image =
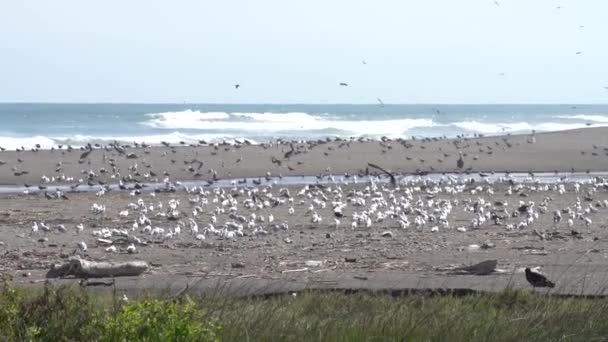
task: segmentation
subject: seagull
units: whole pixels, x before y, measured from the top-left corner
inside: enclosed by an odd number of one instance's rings
[[[382,108],[383,106],[384,108],[384,102],[381,100],[383,99],[377,98],[377,100]]]
[[[342,82],[339,83],[340,86],[344,86],[344,87],[348,86],[348,83]]]
[[[128,249],[126,249],[129,254],[132,254],[136,252],[136,248],[134,244],[130,244],[127,248]]]
[[[88,248],[85,242],[83,241],[81,241],[77,243],[77,246],[78,250],[83,251],[81,252],[86,252]]]
[[[556,285],[554,283],[550,281],[543,275],[539,273],[535,272],[533,272],[530,268],[526,268],[525,271],[526,280],[534,287],[547,287],[552,288]]]
[[[234,85],[235,89],[239,90],[238,89],[240,88],[240,84],[236,84]]]

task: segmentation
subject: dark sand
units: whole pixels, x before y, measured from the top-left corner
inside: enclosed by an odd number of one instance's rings
[[[135,279],[127,278],[117,280],[118,289],[181,289],[188,283],[190,289],[229,286],[243,288],[295,290],[307,287],[392,289],[415,288],[468,288],[478,290],[499,290],[508,286],[527,287],[521,268],[541,266],[543,272],[558,283],[557,292],[597,294],[604,289],[608,272],[608,210],[602,202],[608,199],[606,187],[584,183],[576,193],[573,184],[566,184],[566,194],[560,194],[554,189],[538,191],[537,185],[529,184],[507,196],[507,185],[472,184],[459,194],[430,193],[430,189],[411,185],[403,186],[394,195],[398,198],[411,191],[414,202],[434,196],[435,202],[445,199],[454,202],[449,218],[450,227],[431,231],[438,224],[429,222],[420,229],[414,227],[415,213],[408,214],[411,227],[402,230],[396,219],[387,219],[368,228],[351,229],[351,214],[369,209],[371,192],[364,207],[348,204],[339,227],[335,228],[331,202],[336,194],[327,193],[327,208],[315,210],[324,220],[314,225],[307,210],[314,196],[295,196],[302,186],[290,186],[295,215],[288,215],[288,203],[255,211],[256,215],[274,215],[275,223],[288,222],[289,230],[276,230],[268,223],[258,224],[269,233],[255,236],[252,229],[244,228],[245,236],[230,241],[208,233],[204,241],[197,241],[186,226],[194,205],[188,201],[196,195],[183,192],[159,193],[153,199],[148,191],[139,196],[113,191],[99,197],[92,193],[68,193],[69,200],[48,199],[42,194],[0,194],[0,272],[13,275],[16,282],[23,284],[39,283],[51,264],[63,261],[75,250],[78,241],[88,244],[87,259],[116,261],[145,260],[152,265],[151,271]],[[205,162],[199,179],[212,180],[209,169],[217,170],[219,178],[264,176],[268,170],[273,175],[312,175],[330,172],[335,174],[363,172],[368,161],[400,173],[420,171],[457,171],[458,151],[463,151],[465,167],[477,171],[608,171],[608,129],[588,129],[559,133],[537,134],[533,143],[530,135],[461,140],[457,149],[452,141],[417,141],[397,142],[352,142],[348,148],[339,142],[316,145],[303,153],[284,158],[289,146],[241,146],[155,148],[126,150],[138,155],[138,159],[127,159],[116,152],[93,151],[84,163],[78,164],[79,151],[3,152],[0,157],[7,164],[0,166],[0,178],[4,184],[40,183],[40,175],[61,175],[86,178],[80,171],[92,169],[98,176],[91,181],[116,181],[99,171],[100,166],[112,171],[107,162],[112,157],[121,176],[127,176],[129,166],[138,162],[141,181],[153,181],[144,177],[147,162],[162,181],[162,171],[168,170],[172,181],[194,179],[184,162],[196,158]],[[138,211],[130,209],[127,218],[117,214],[139,198],[156,207],[161,201],[165,212],[170,199],[180,199],[180,221],[187,223],[180,236],[168,239],[130,230]],[[509,212],[517,211],[520,201],[546,202],[546,213],[540,213],[532,225],[521,229],[508,229],[489,220],[475,230],[470,223],[476,214],[465,209],[464,201],[477,201],[480,197],[490,204],[486,211],[497,209],[495,201],[506,201]],[[147,242],[146,246],[138,245],[136,254],[126,254],[126,246],[117,244],[117,253],[105,252],[106,246],[98,243],[92,231],[107,228],[123,229]],[[495,258],[502,273],[487,276],[451,275],[449,269]],[[593,221],[588,227],[582,219],[575,219],[572,227],[568,227],[566,213],[560,223],[553,223],[553,211],[574,207],[578,197],[581,201],[581,215]],[[211,202],[216,196],[211,192],[208,203],[195,218],[201,231],[210,222],[214,209],[222,204]],[[155,216],[148,212],[153,227],[174,228],[178,222]],[[30,234],[33,221],[43,221],[53,229],[49,232]],[[343,202],[352,188],[364,192],[367,184],[342,185]],[[253,211],[242,206],[246,193],[234,198],[239,202],[237,213],[248,217]],[[90,211],[92,203],[105,204],[106,213],[97,216]],[[217,215],[216,229],[229,220],[227,206],[225,213]],[[510,217],[502,223],[516,225],[526,217]],[[15,177],[10,168],[16,166],[30,174]],[[276,198],[280,187],[263,187]],[[63,163],[61,172],[53,172],[58,161]],[[281,166],[271,163],[272,156],[281,159]],[[86,228],[78,235],[75,227],[81,223]],[[60,232],[55,227],[62,223],[68,232]],[[591,204],[598,212],[584,212]],[[381,190],[386,200],[392,190]],[[306,265],[306,261],[320,261],[319,265]],[[490,248],[470,248],[485,243]],[[394,237],[381,236],[388,229]],[[585,199],[587,191],[594,191],[590,198]],[[457,227],[465,227],[467,232],[458,232]],[[236,196],[239,190],[225,190]],[[101,164],[106,153],[106,164]]]
[[[4,161],[4,165],[0,165],[0,185],[40,184],[42,175],[49,177],[73,177],[71,184],[80,179],[87,181],[87,172],[92,169],[97,176],[92,182],[117,182],[120,178],[131,174],[134,179],[144,182],[162,181],[166,171],[172,180],[212,180],[214,170],[218,179],[252,177],[265,177],[269,171],[273,176],[292,176],[347,173],[354,174],[364,173],[368,162],[374,163],[396,173],[407,174],[418,172],[455,172],[466,171],[551,172],[558,171],[565,172],[608,171],[608,128],[591,128],[562,132],[536,134],[532,143],[532,135],[525,135],[471,139],[442,140],[372,141],[366,142],[352,141],[294,144],[295,152],[286,158],[285,154],[292,149],[289,144],[226,146],[126,148],[123,156],[113,149],[96,149],[80,162],[81,150],[66,151],[0,152],[0,160]],[[463,152],[464,168],[457,168],[459,151]],[[127,168],[136,164],[139,176]],[[132,160],[125,157],[132,152],[138,157]],[[109,162],[114,159],[116,174]],[[156,176],[145,177],[152,171]],[[103,167],[108,173],[99,172]],[[18,175],[22,170],[28,174]]]

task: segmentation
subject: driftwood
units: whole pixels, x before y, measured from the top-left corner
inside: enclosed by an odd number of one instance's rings
[[[487,275],[496,272],[497,260],[488,260],[472,265],[458,268],[454,270],[453,274],[462,274],[483,275]]]
[[[71,257],[66,263],[53,265],[46,275],[47,278],[54,278],[72,276],[79,278],[98,278],[109,277],[132,276],[138,276],[149,269],[149,265],[144,261],[133,261],[117,263],[109,262],[96,262],[84,260],[78,257]]]

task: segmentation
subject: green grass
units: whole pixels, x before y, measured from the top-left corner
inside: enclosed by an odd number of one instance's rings
[[[135,300],[122,301],[121,296],[96,294],[77,287],[48,287],[41,291],[16,289],[4,284],[0,289],[0,341],[286,341],[602,341],[608,336],[608,299],[559,298],[546,296],[528,291],[506,291],[496,294],[479,294],[460,297],[414,295],[395,298],[384,295],[329,293],[310,292],[292,296],[287,295],[270,298],[236,298],[218,297],[192,298],[185,296],[176,299],[148,296]]]

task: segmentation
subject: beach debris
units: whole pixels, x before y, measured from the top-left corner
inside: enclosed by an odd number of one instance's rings
[[[530,268],[526,268],[525,271],[526,280],[534,287],[547,287],[551,288],[555,287],[555,284],[547,279],[543,274],[536,272],[532,271]]]
[[[45,276],[48,278],[56,278],[72,276],[79,278],[98,278],[109,277],[132,276],[138,276],[145,272],[149,269],[149,265],[144,261],[133,261],[116,263],[110,262],[98,262],[88,261],[76,256],[67,259],[69,260],[62,264],[54,264]]]
[[[354,257],[345,257],[345,262],[349,263],[353,263],[357,262],[357,259]]]
[[[494,243],[490,242],[484,242],[481,246],[482,249],[489,249],[494,248],[497,246]]]
[[[322,261],[314,260],[309,260],[305,262],[305,265],[309,267],[318,267],[322,265],[323,263]]]
[[[281,271],[281,273],[290,273],[301,272],[305,272],[309,270],[309,268],[302,268],[298,269],[294,269],[286,270]]]
[[[382,238],[383,237],[387,237],[391,238],[393,237],[393,233],[390,231],[385,231],[381,233]]]
[[[232,268],[244,268],[245,266],[245,264],[241,262],[232,262],[231,265]]]
[[[480,245],[476,244],[472,244],[467,247],[467,248],[469,251],[476,250],[480,249]]]
[[[450,273],[455,274],[460,274],[483,275],[487,275],[496,272],[497,260],[487,260],[479,263],[468,266],[456,268]]]

